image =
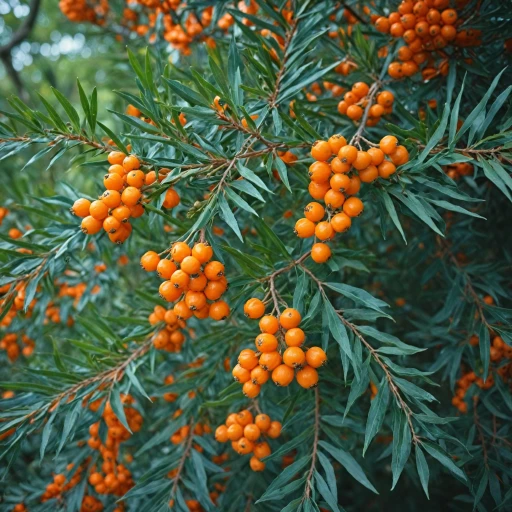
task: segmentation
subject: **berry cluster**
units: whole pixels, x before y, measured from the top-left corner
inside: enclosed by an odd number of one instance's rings
[[[368,107],[370,87],[364,82],[357,82],[352,87],[351,91],[346,92],[343,100],[338,103],[338,111],[341,115],[345,115],[354,121],[358,121],[363,117],[364,109]],[[390,91],[382,91],[376,97],[376,102],[369,107],[369,114],[365,124],[371,127],[376,125],[380,120],[383,115],[391,114],[393,110],[394,96]]]
[[[211,318],[215,320],[223,320],[229,315],[230,309],[227,303],[220,299],[229,286],[224,274],[224,266],[220,261],[211,260],[213,256],[213,250],[209,244],[201,242],[195,244],[192,248],[184,242],[175,242],[168,253],[171,258],[162,258],[154,251],[148,251],[141,257],[140,266],[149,273],[155,271],[164,280],[159,287],[159,294],[164,300],[175,303],[172,310],[175,314],[177,319],[185,321],[193,316],[200,319]]]
[[[102,416],[108,429],[105,443],[102,443],[99,432],[100,428],[100,422],[96,422],[89,427],[90,437],[87,444],[91,449],[98,450],[103,460],[101,470],[90,472],[89,482],[98,494],[112,494],[116,496],[124,496],[134,485],[130,471],[123,465],[117,463],[121,443],[129,439],[131,434],[121,423],[113,411],[110,402],[106,402]],[[133,398],[129,395],[122,395],[121,397],[127,422],[132,432],[138,432],[142,426],[143,418],[137,410],[129,405],[133,403]]]
[[[272,439],[280,437],[282,426],[279,421],[272,421],[268,415],[264,414],[259,414],[254,418],[252,414],[249,410],[243,410],[238,413],[232,413],[227,418],[225,424],[219,426],[215,432],[215,437],[218,442],[224,443],[230,441],[233,449],[240,455],[253,454],[250,460],[250,466],[253,471],[263,471],[265,468],[265,463],[260,460],[272,454],[271,449],[267,441],[262,440],[262,436]]]
[[[313,244],[311,254],[312,259],[318,263],[325,263],[331,256],[331,250],[325,242],[332,239],[338,233],[346,232],[351,226],[352,219],[360,215],[364,208],[363,202],[355,196],[359,191],[362,183],[370,183],[379,178],[387,179],[396,171],[396,167],[407,162],[409,158],[407,148],[399,145],[395,136],[387,135],[380,142],[379,147],[373,146],[367,151],[358,150],[355,146],[348,144],[342,135],[334,135],[327,141],[316,141],[311,150],[311,155],[315,161],[309,168],[310,183],[308,189],[311,196],[317,200],[323,200],[327,208],[316,202],[309,203],[304,210],[306,216],[295,223],[295,233],[301,238],[309,238],[314,236],[321,241]],[[327,213],[328,219],[323,220]]]
[[[86,22],[98,25],[104,25],[106,17],[109,11],[109,5],[108,0],[59,0],[59,8],[64,15],[71,21],[77,23]]]
[[[8,327],[12,322],[18,313],[23,310],[25,301],[27,283],[23,281],[19,281],[14,288],[15,294],[14,299],[9,309],[2,320],[0,322],[0,327]],[[11,284],[7,284],[0,287],[0,295],[5,295],[0,298],[0,307],[3,309],[6,303],[8,303],[11,298]],[[25,318],[30,318],[32,314],[33,309],[38,300],[34,298],[30,303],[25,314]]]
[[[76,486],[76,485],[80,483],[82,477],[83,467],[79,466],[70,479],[66,482],[66,477],[63,473],[53,475],[53,482],[47,484],[44,492],[40,499],[43,502],[60,497],[65,492]],[[69,463],[66,469],[70,471],[74,468],[74,463]]]
[[[6,333],[0,341],[0,350],[5,350],[8,358],[13,363],[19,356],[21,352],[25,357],[29,357],[33,352],[36,343],[25,334],[19,335],[15,333]],[[23,344],[20,350],[19,338]]]
[[[191,429],[189,425],[185,425],[176,431],[170,438],[171,443],[175,445],[180,444],[186,441],[191,434]],[[194,427],[192,432],[194,436],[200,436],[211,433],[211,429],[209,425],[205,424],[197,423]],[[194,445],[194,449],[201,452],[203,451],[202,447],[198,445]],[[170,475],[171,477],[175,475]]]
[[[447,176],[454,180],[457,180],[464,176],[472,176],[474,172],[474,168],[473,165],[467,162],[458,162],[460,163],[451,164],[443,168]]]
[[[305,333],[299,326],[301,319],[300,313],[292,308],[288,308],[283,311],[278,319],[273,315],[265,315],[265,305],[260,299],[252,298],[244,304],[244,313],[251,319],[260,319],[259,326],[262,333],[255,338],[256,351],[251,349],[245,349],[240,352],[237,365],[233,368],[232,373],[235,380],[243,385],[243,393],[250,398],[256,397],[260,392],[261,388],[271,377],[274,383],[279,386],[287,386],[296,378],[300,386],[307,388],[316,386],[318,382],[318,374],[316,369],[326,362],[326,356],[323,350],[318,347],[311,347],[305,352],[301,347],[305,340]]]
[[[166,310],[164,307],[157,305],[149,316],[149,324],[154,325],[164,322],[166,326],[153,334],[152,342],[155,348],[159,350],[164,350],[168,352],[180,352],[183,344],[185,340],[185,336],[182,331],[186,324],[185,320],[178,318],[177,315],[173,309]]]
[[[406,44],[398,50],[398,61],[391,62],[387,71],[392,78],[401,78],[405,76],[412,76],[420,71],[423,66],[421,73],[424,80],[429,80],[439,74],[446,75],[448,71],[448,57],[441,52],[447,45],[452,44],[460,47],[475,46],[481,44],[481,31],[464,28],[458,29],[457,26],[461,24],[457,10],[449,8],[450,0],[405,0],[400,3],[397,12],[393,12],[386,16],[374,17],[374,25],[379,32],[388,33],[395,38],[402,38]],[[443,57],[440,63],[436,68],[436,58],[439,54]]]
[[[111,151],[108,156],[108,161],[110,165],[108,172],[104,177],[103,183],[106,189],[99,199],[92,202],[85,198],[77,199],[71,209],[72,213],[82,218],[81,229],[86,235],[94,235],[104,229],[113,243],[121,244],[125,242],[132,232],[132,227],[128,219],[140,217],[144,212],[144,208],[141,203],[142,197],[142,188],[147,182],[147,176],[140,168],[140,163],[136,156],[131,155],[127,156],[123,153],[118,151]]]

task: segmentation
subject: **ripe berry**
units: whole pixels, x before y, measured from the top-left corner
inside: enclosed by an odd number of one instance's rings
[[[244,455],[252,452],[254,447],[253,443],[251,441],[244,437],[243,437],[238,441],[237,448],[237,453]]]
[[[173,208],[179,205],[180,201],[180,197],[176,191],[172,188],[168,188],[165,194],[164,200],[162,204],[163,207],[169,209]]]
[[[340,233],[347,231],[351,226],[351,219],[348,215],[343,212],[340,212],[332,217],[330,222],[332,227],[335,232]]]
[[[159,262],[160,262],[160,258],[158,254],[154,251],[148,251],[141,257],[140,264],[143,269],[149,272],[152,272],[156,270]]]
[[[228,441],[229,440],[228,433],[227,434],[228,427],[225,425],[221,425],[216,429],[215,434],[215,439],[219,442],[224,443]]]
[[[93,235],[97,233],[102,229],[103,223],[99,220],[96,219],[91,216],[88,216],[82,219],[81,225],[81,229],[84,234],[89,235]]]
[[[243,435],[243,427],[237,423],[234,423],[227,428],[227,435],[229,440],[234,441],[238,441]]]
[[[293,368],[298,368],[302,367],[306,359],[305,353],[301,348],[297,347],[289,347],[284,351],[283,356],[283,360],[284,364]]]
[[[171,281],[165,281],[160,284],[159,289],[159,294],[162,298],[168,302],[173,302],[179,298],[183,294],[183,290],[175,287]]]
[[[103,229],[108,233],[115,233],[121,226],[121,222],[114,217],[113,216],[109,216],[103,220]]]
[[[250,373],[250,380],[255,384],[262,385],[266,383],[270,377],[270,376],[269,372],[265,370],[260,366],[256,366]]]
[[[377,168],[376,166],[372,164],[367,167],[366,168],[359,171],[359,177],[362,183],[370,183],[372,182],[379,177],[379,173]]]
[[[331,239],[334,235],[334,231],[329,221],[323,221],[319,223],[318,223],[315,229],[315,234],[317,238],[323,241]]]
[[[88,217],[86,216],[90,215],[90,211],[91,201],[88,200],[84,198],[83,198],[76,200],[71,208],[72,213],[77,216],[83,218]]]
[[[206,277],[203,273],[199,272],[199,273],[190,277],[189,284],[188,286],[190,290],[198,292],[203,292],[205,289],[208,283],[208,281]]]
[[[259,359],[259,365],[264,369],[268,371],[272,371],[282,363],[282,359],[280,354],[276,351],[272,352],[262,353]]]
[[[307,364],[313,368],[318,368],[324,364],[327,360],[326,354],[321,348],[317,347],[312,347],[307,350],[305,357]]]
[[[240,411],[236,416],[236,419],[237,423],[244,427],[249,424],[253,422],[253,416],[252,414],[248,409]]]
[[[362,118],[363,114],[363,110],[360,106],[356,105],[350,105],[347,109],[346,115],[351,119],[355,121],[356,121]]]
[[[238,362],[242,368],[250,371],[258,365],[258,357],[256,356],[256,352],[250,349],[245,349],[240,352],[238,359]]]
[[[285,329],[289,329],[293,328],[298,327],[301,321],[301,317],[300,312],[293,308],[286,308],[281,314],[279,319],[281,326]]]
[[[360,189],[361,185],[361,181],[358,176],[352,176],[350,179],[350,186],[346,189],[345,194],[348,196],[354,195],[358,193]]]
[[[262,333],[274,334],[278,331],[279,327],[279,323],[276,317],[272,315],[266,315],[261,318],[259,323],[259,327]]]
[[[199,261],[203,264],[207,263],[211,259],[213,255],[213,250],[210,246],[205,243],[198,243],[194,245],[192,251],[192,255]]]
[[[351,145],[348,145],[341,148],[338,154],[338,158],[340,159],[342,163],[348,164],[352,164],[356,159],[358,155],[358,151],[357,148]]]
[[[244,313],[248,318],[255,319],[261,318],[265,312],[265,305],[260,299],[256,298],[250,298],[244,305]]]
[[[245,396],[249,398],[255,398],[260,392],[260,386],[251,382],[252,381],[245,382],[242,388],[242,391]]]
[[[227,289],[227,282],[224,277],[220,281],[208,281],[206,288],[204,290],[205,295],[208,299],[213,301],[218,300]]]
[[[207,303],[206,301],[206,297],[203,292],[198,291],[194,291],[188,290],[185,295],[185,302],[188,308],[193,311],[197,311],[202,309]]]
[[[133,187],[128,187],[122,192],[121,197],[122,201],[126,206],[131,207],[136,205],[139,201],[142,195],[141,191],[137,188]]]
[[[339,174],[344,174],[348,173],[351,169],[351,164],[349,163],[343,163],[340,159],[339,157],[335,157],[331,162],[331,169],[334,173]]]
[[[286,331],[285,336],[285,341],[288,347],[300,347],[303,343],[305,339],[305,334],[303,330],[297,327],[296,328],[292,328]]]
[[[289,385],[293,381],[295,374],[293,369],[285,364],[281,364],[276,368],[272,372],[272,379],[275,384],[279,386],[285,387]]]
[[[352,92],[358,96],[359,98],[363,98],[367,95],[369,91],[369,87],[366,83],[362,82],[356,82],[352,87]]]
[[[378,148],[374,147],[373,147],[368,150],[368,153],[371,157],[371,163],[376,166],[380,165],[384,160],[385,156],[382,150]]]
[[[323,183],[329,180],[331,173],[331,168],[328,163],[324,162],[317,161],[312,164],[309,168],[309,176],[311,180],[317,183]]]
[[[257,350],[263,353],[273,352],[277,350],[278,344],[278,340],[274,335],[266,333],[262,333],[255,338],[255,343]]]
[[[370,154],[365,151],[359,151],[358,150],[356,159],[354,160],[352,164],[355,169],[360,170],[364,169],[370,165],[372,161],[372,158]]]
[[[271,449],[268,443],[266,442],[262,442],[255,445],[253,450],[254,456],[258,458],[258,459],[262,459],[269,456],[271,453]]]
[[[311,252],[311,256],[313,260],[317,263],[325,263],[331,256],[331,251],[328,245],[324,243],[315,243],[312,247]]]
[[[170,280],[175,287],[180,289],[182,290],[188,287],[189,281],[190,281],[190,277],[187,273],[180,269],[175,271],[172,275]]]
[[[89,212],[90,215],[97,220],[104,220],[108,215],[109,208],[102,200],[97,200],[90,203]],[[115,209],[112,213],[114,214]],[[120,220],[122,219],[117,219]]]
[[[318,222],[324,218],[325,214],[325,210],[323,206],[319,203],[315,202],[311,202],[304,208],[304,212],[306,219],[312,222]],[[334,177],[330,179],[332,181]],[[331,187],[333,188],[331,182]]]
[[[118,191],[114,190],[107,190],[101,195],[101,200],[105,203],[108,208],[112,209],[118,207],[121,203],[121,195]]]
[[[398,141],[396,137],[389,135],[382,138],[379,145],[383,153],[387,155],[391,155],[394,151],[395,152],[398,146]]]
[[[308,186],[308,191],[313,198],[317,200],[323,200],[327,192],[330,188],[329,182],[322,183],[318,183],[313,181],[312,180]]]
[[[255,418],[255,423],[258,428],[259,428],[260,432],[265,432],[269,429],[271,424],[271,420],[269,416],[265,414],[258,414]]]
[[[260,438],[261,432],[259,428],[256,424],[252,423],[250,423],[244,427],[244,437],[250,441],[256,441]]]
[[[239,364],[238,364],[233,368],[232,373],[234,380],[243,384],[244,383],[250,380],[251,376],[250,372]]]
[[[318,161],[327,161],[332,155],[329,143],[326,141],[317,140],[314,144],[312,148],[311,153],[312,158]]]
[[[199,273],[201,268],[201,263],[195,257],[191,256],[186,256],[181,262],[180,267],[183,271],[190,275],[195,275]]]
[[[123,177],[116,173],[112,173],[110,174],[106,174],[104,177],[103,183],[106,189],[115,190],[120,191],[124,186],[124,181]]]
[[[380,177],[384,179],[388,179],[396,170],[396,167],[392,162],[388,161],[383,161],[378,167],[378,172]]]
[[[121,165],[123,161],[126,156],[125,154],[119,151],[113,151],[109,153],[108,157],[108,161],[111,165],[118,164],[116,165]]]
[[[346,174],[334,174],[330,180],[330,185],[332,189],[337,192],[343,192],[347,189],[350,184],[350,177]]]
[[[139,203],[134,206],[130,207],[130,216],[133,218],[137,218],[143,215],[145,210],[143,205]]]
[[[162,259],[158,262],[156,270],[159,276],[164,279],[170,279],[177,268],[174,262],[168,259]]]
[[[393,163],[397,166],[404,164],[409,161],[409,154],[407,150],[404,146],[398,146],[394,152],[390,154],[390,157]]]
[[[302,387],[308,389],[316,386],[318,382],[318,375],[317,370],[310,366],[305,366],[304,368],[298,371],[296,376],[298,384]]]
[[[124,159],[122,164],[125,170],[128,172],[139,169],[140,167],[140,163],[138,159],[134,156],[130,155],[125,158]]]
[[[324,197],[324,201],[327,207],[328,207],[332,210],[336,210],[340,208],[343,204],[345,200],[345,196],[340,192],[331,189],[327,191]]]
[[[349,197],[345,202],[343,206],[343,211],[350,217],[355,217],[359,216],[362,212],[364,208],[363,202],[359,198],[355,197]]]
[[[249,462],[249,463],[251,470],[256,471],[254,472],[259,472],[264,470],[266,466],[265,463],[260,460],[256,457],[252,456]]]
[[[266,435],[272,439],[274,439],[278,438],[281,434],[282,426],[280,422],[278,421],[272,421],[269,428],[266,433]]]
[[[221,279],[224,274],[224,265],[218,261],[210,261],[204,268],[204,273],[208,280],[215,281]]]
[[[341,148],[342,147],[346,145],[347,143],[346,139],[342,136],[337,134],[330,137],[328,141],[331,152],[334,155],[338,154],[338,153]]]
[[[220,300],[211,304],[209,314],[211,318],[218,321],[224,319],[228,317],[230,312],[230,309],[228,305],[225,301]]]

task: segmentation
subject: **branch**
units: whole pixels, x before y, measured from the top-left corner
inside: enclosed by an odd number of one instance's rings
[[[320,417],[319,396],[319,392],[318,387],[315,387],[315,410],[314,431],[314,435],[311,465],[306,479],[306,485],[304,494],[302,500],[303,501],[309,497],[312,490],[312,486],[311,482],[313,475],[315,469],[318,449],[319,434],[320,426]]]
[[[379,79],[372,84],[366,97],[367,103],[364,113],[359,126],[356,132],[348,144],[353,145],[359,145],[359,141],[361,140],[363,132],[364,132],[369,115],[370,110],[373,105],[373,101],[378,91],[382,85]]]
[[[194,419],[192,416],[189,422],[189,430],[188,435],[185,446],[184,451],[181,457],[174,480],[170,495],[171,499],[175,496],[178,486],[181,475],[187,458],[190,452],[194,435]]]

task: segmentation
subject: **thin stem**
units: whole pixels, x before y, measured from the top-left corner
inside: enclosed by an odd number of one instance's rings
[[[366,98],[367,102],[360,124],[356,132],[348,144],[353,145],[359,145],[359,142],[365,129],[371,107],[372,107],[375,96],[382,85],[382,83],[380,80],[376,80],[370,88]]]
[[[314,392],[315,392],[314,431],[314,437],[312,449],[312,455],[310,468],[307,475],[306,479],[305,490],[302,501],[303,501],[309,497],[312,490],[312,479],[315,469],[317,457],[318,449],[319,436],[320,426],[320,407],[319,392],[318,387],[315,387]]]
[[[194,418],[192,417],[189,423],[189,430],[188,435],[185,446],[184,451],[181,457],[174,480],[170,495],[172,499],[175,495],[178,487],[179,482],[185,463],[191,449],[194,435]]]

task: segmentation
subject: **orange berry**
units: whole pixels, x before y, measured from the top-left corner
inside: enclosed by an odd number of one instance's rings
[[[126,157],[125,157],[122,164],[125,170],[125,171],[129,172],[140,168],[140,163],[136,156],[130,155]]]
[[[311,150],[311,154],[312,158],[318,161],[327,161],[332,155],[329,143],[327,141],[317,140],[314,144]]]
[[[311,180],[317,183],[323,183],[329,180],[331,173],[331,168],[329,164],[325,162],[321,161],[317,161],[310,165],[309,170],[309,175]]]
[[[311,252],[311,256],[313,260],[317,263],[325,263],[331,256],[331,251],[328,245],[324,243],[315,243],[312,247]]]
[[[352,164],[355,169],[360,170],[367,168],[371,163],[372,162],[372,158],[370,154],[364,151],[359,151],[358,150],[356,159],[354,160]]]
[[[378,167],[378,172],[380,177],[384,179],[388,179],[396,170],[396,166],[391,162],[387,161],[383,161]]]
[[[181,263],[186,257],[191,255],[191,249],[186,243],[182,242],[177,242],[172,245],[171,254],[174,261]]]
[[[298,384],[302,387],[308,389],[316,386],[318,382],[318,374],[315,368],[310,366],[306,366],[298,371],[296,376]]]
[[[363,114],[363,110],[360,106],[356,105],[350,105],[347,109],[346,114],[349,118],[355,121],[356,121],[362,118]]]
[[[161,259],[157,265],[156,270],[159,276],[164,279],[170,279],[175,271],[177,270],[176,264],[172,261],[168,259]]]
[[[81,225],[81,229],[84,234],[89,235],[93,235],[97,233],[101,230],[103,225],[102,221],[98,220],[91,216],[88,216],[82,219]]]
[[[265,305],[260,299],[256,298],[250,298],[244,305],[244,313],[248,318],[255,319],[261,318],[265,312]]]
[[[118,207],[121,203],[121,195],[118,191],[114,190],[107,190],[102,194],[101,198],[102,202],[104,202],[108,208],[112,209]]]
[[[351,145],[346,145],[339,150],[338,157],[342,163],[348,164],[352,164],[356,159],[358,155],[358,151],[356,147]]]
[[[278,344],[278,340],[274,335],[266,333],[262,333],[255,338],[255,343],[257,350],[263,353],[268,352],[273,352],[277,350]]]
[[[252,452],[254,447],[253,443],[251,441],[244,437],[243,437],[238,441],[237,446],[237,453],[244,455]]]
[[[328,141],[330,148],[331,152],[333,155],[337,155],[340,149],[347,144],[346,138],[340,135],[336,134],[336,135],[331,136]]]
[[[215,439],[219,442],[224,443],[228,441],[229,440],[228,433],[227,434],[228,427],[225,425],[221,425],[216,429],[215,434]]]
[[[368,150],[368,154],[370,155],[372,159],[371,163],[376,166],[380,165],[384,160],[385,156],[382,150],[378,148],[374,147],[373,147]]]
[[[404,146],[398,146],[394,152],[389,155],[394,164],[397,166],[407,163],[409,160],[409,154],[407,150]]]
[[[271,453],[271,449],[268,443],[266,442],[262,442],[255,445],[253,450],[254,456],[258,458],[258,459],[262,459],[269,456]]]
[[[358,96],[359,98],[363,98],[364,97],[368,94],[369,90],[369,86],[364,82],[356,82],[352,87],[352,92]]]
[[[252,456],[249,462],[250,467],[252,471],[259,472],[264,470],[266,466],[265,463],[260,460],[256,457]]]
[[[257,441],[259,438],[261,434],[259,427],[255,424],[254,423],[250,423],[244,427],[244,437],[250,441]]]
[[[255,384],[251,381],[245,382],[242,388],[242,391],[245,396],[249,398],[255,398],[260,392],[260,386],[256,384]]]
[[[323,206],[319,203],[315,202],[311,202],[304,208],[304,212],[306,219],[312,222],[318,222],[324,218],[325,214],[325,210]],[[330,181],[332,182],[332,177]],[[331,184],[331,188],[332,187],[332,183]],[[314,234],[314,228],[313,231]]]
[[[349,163],[343,163],[340,159],[339,157],[335,157],[331,162],[331,168],[334,173],[339,174],[343,174],[348,173],[351,169],[351,164]]]
[[[395,152],[398,146],[398,141],[396,137],[389,135],[382,138],[379,144],[379,146],[382,151],[385,155],[390,155]]]
[[[103,229],[108,233],[115,233],[121,226],[121,222],[114,217],[113,216],[109,216],[103,220]]]
[[[363,202],[359,198],[355,197],[349,197],[345,202],[343,206],[343,211],[350,217],[356,217],[360,215],[363,211],[364,207]]]
[[[281,364],[276,368],[272,372],[272,379],[275,384],[279,386],[285,387],[289,385],[293,381],[295,374],[293,369],[285,364]]]
[[[377,167],[374,165],[369,165],[368,167],[359,171],[359,177],[362,183],[370,183],[377,179],[379,177],[379,173]]]
[[[279,323],[276,317],[272,315],[265,315],[260,319],[259,326],[261,332],[265,333],[274,334],[278,331],[279,327]]]
[[[180,197],[176,191],[176,190],[172,188],[168,188],[165,194],[164,200],[162,204],[163,208],[171,209],[179,205],[180,201]]]
[[[266,433],[266,435],[272,439],[275,439],[279,437],[281,433],[282,427],[281,423],[278,421],[272,421],[269,428]]]
[[[224,270],[225,270],[224,266],[221,262],[217,261],[209,261],[204,268],[204,273],[208,280],[212,281],[216,281],[221,279],[224,275]]]
[[[159,262],[160,262],[160,258],[158,254],[154,251],[148,251],[141,257],[140,264],[143,269],[149,272],[152,272],[156,270]]]
[[[114,173],[110,173],[112,174],[106,174],[104,177],[103,183],[106,189],[115,190],[120,191],[124,186],[124,181],[123,177],[118,174]]]
[[[132,207],[136,205],[139,201],[142,195],[141,191],[138,188],[129,186],[129,187],[125,188],[121,195],[122,202],[128,207]]]
[[[341,192],[331,189],[327,191],[324,197],[324,201],[327,207],[328,207],[332,210],[336,210],[340,208],[343,204],[345,200],[345,196]],[[339,176],[346,176],[344,175],[336,175]],[[321,224],[323,223],[318,223]]]
[[[285,341],[288,347],[300,347],[305,340],[305,334],[303,330],[297,327],[298,328],[292,328],[286,331],[285,336]]]
[[[244,427],[249,424],[253,422],[253,416],[251,412],[250,411],[246,409],[239,412],[236,416],[237,423]]]
[[[345,212],[340,212],[332,217],[330,222],[332,227],[335,232],[340,233],[347,231],[351,226],[351,219]]]
[[[326,354],[321,348],[317,347],[312,347],[307,350],[305,357],[307,364],[313,368],[318,368],[324,364],[327,360]]]
[[[282,359],[280,354],[276,351],[272,352],[262,353],[259,359],[259,364],[264,370],[271,371],[278,367],[282,363]]]
[[[126,156],[125,154],[119,151],[113,151],[109,153],[108,158],[108,162],[112,165],[121,165],[123,161]]]
[[[308,187],[308,191],[313,198],[317,200],[323,200],[327,192],[330,188],[329,182],[322,183],[318,183],[313,181],[311,181]]]
[[[266,383],[270,377],[269,372],[265,370],[260,366],[256,366],[250,373],[250,380],[255,384],[262,385]]]
[[[229,440],[234,441],[238,441],[243,435],[243,427],[237,423],[230,425],[227,429],[227,436]]]
[[[238,362],[242,368],[250,371],[258,365],[258,357],[256,356],[256,352],[250,349],[245,349],[240,352],[238,359]]]
[[[198,260],[193,256],[186,256],[181,262],[180,267],[183,271],[190,275],[196,275],[200,272],[201,268],[201,264],[199,260]]]
[[[315,234],[317,238],[323,241],[331,239],[334,235],[335,233],[329,221],[323,221],[319,223],[318,223],[315,229]]]
[[[89,213],[94,219],[99,220],[104,220],[108,216],[109,208],[104,202],[100,200],[96,200],[91,203],[90,202]]]
[[[207,263],[213,256],[213,249],[208,244],[204,243],[196,243],[192,250],[192,255],[203,264]]]
[[[219,321],[224,319],[228,317],[230,313],[230,309],[228,304],[225,301],[219,300],[210,305],[209,315],[211,319]]]
[[[285,329],[289,329],[297,327],[300,323],[302,319],[300,313],[296,309],[292,308],[286,308],[281,314],[279,319],[281,326]]]
[[[161,283],[159,287],[159,294],[162,298],[168,302],[173,302],[179,298],[183,294],[183,290],[175,287],[173,283],[169,280]]]
[[[71,208],[72,213],[79,217],[84,218],[90,215],[90,211],[91,201],[88,200],[84,198],[79,198],[81,199],[76,200]]]
[[[308,238],[314,236],[315,232],[315,223],[310,220],[306,218],[302,218],[296,221],[294,231],[299,238]]]
[[[288,347],[283,354],[283,360],[284,364],[293,368],[298,368],[302,367],[306,359],[305,353],[301,348],[297,347]]]
[[[259,428],[260,432],[265,432],[269,429],[271,424],[271,420],[269,416],[265,414],[258,414],[255,418],[255,425]]]

